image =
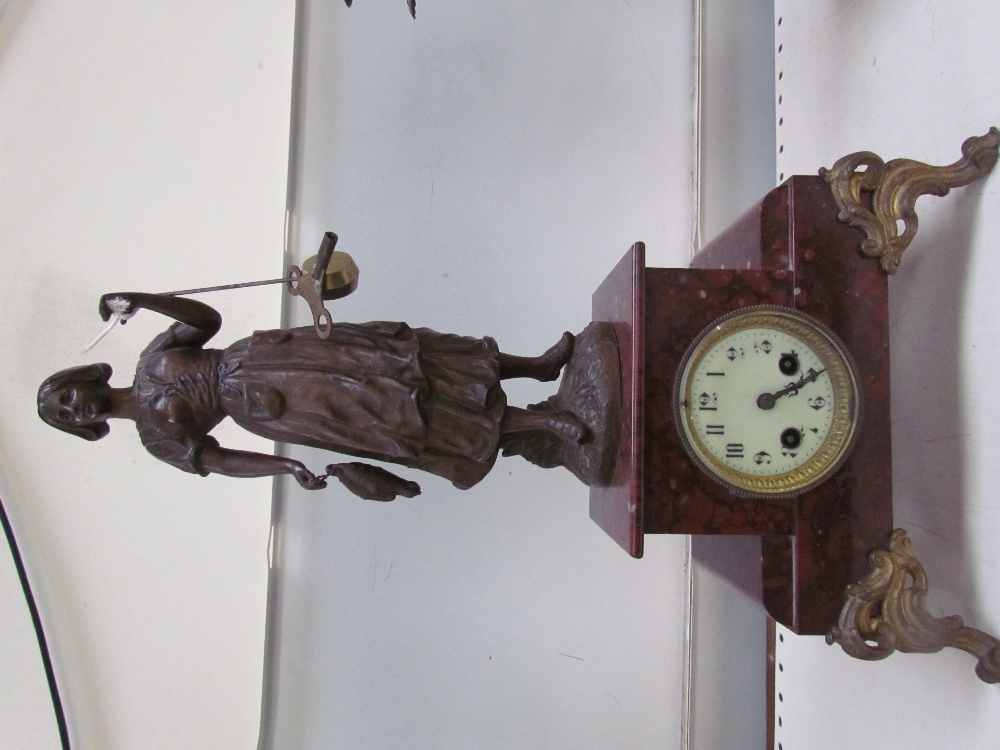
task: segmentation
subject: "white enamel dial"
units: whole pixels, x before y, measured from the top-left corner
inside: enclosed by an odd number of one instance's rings
[[[737,494],[762,497],[799,494],[823,481],[838,468],[853,442],[858,414],[858,397],[854,369],[845,350],[833,334],[815,320],[787,308],[756,307],[723,317],[711,325],[693,343],[682,362],[674,393],[675,413],[686,450],[704,471]]]

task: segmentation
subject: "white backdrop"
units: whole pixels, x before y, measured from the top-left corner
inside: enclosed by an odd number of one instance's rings
[[[35,413],[35,392],[42,379],[58,369],[101,359],[115,366],[114,385],[128,385],[138,352],[168,321],[142,313],[88,356],[80,351],[103,325],[95,309],[101,292],[130,290],[159,291],[279,275],[284,215],[294,9],[284,2],[183,2],[147,5],[107,0],[8,0],[0,18],[0,270],[0,489],[20,539],[50,641],[75,748],[143,749],[190,747],[245,748],[256,742],[263,646],[270,482],[189,477],[147,456],[130,425],[116,425],[108,438],[92,445],[44,426]],[[5,700],[0,706],[0,746],[19,750],[57,747],[51,708],[36,670],[34,702],[26,706],[17,670],[39,669],[32,632],[22,626],[20,646],[2,650]],[[279,323],[279,292],[273,288],[213,299],[227,319],[222,340]],[[23,617],[20,589],[5,575],[1,592],[5,619]],[[270,443],[242,438],[242,445],[270,450]]]

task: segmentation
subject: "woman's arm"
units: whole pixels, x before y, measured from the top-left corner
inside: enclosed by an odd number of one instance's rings
[[[173,328],[173,335],[178,345],[189,346],[201,346],[214,336],[221,326],[221,316],[216,310],[204,303],[184,297],[144,293],[127,292],[106,294],[102,296],[99,305],[99,313],[104,321],[108,321],[113,313],[110,300],[121,300],[124,304],[124,312],[132,313],[139,309],[147,309],[164,315],[178,321],[181,325]]]
[[[299,461],[279,456],[227,449],[206,444],[199,453],[200,467],[209,473],[216,473],[234,477],[256,477],[292,474],[303,488],[310,490],[324,489],[327,485],[326,479],[313,474]],[[414,497],[422,491],[417,483],[405,480],[379,467],[357,462],[327,465],[328,475],[337,477],[348,490],[364,499],[380,501],[392,501],[398,496]]]
[[[305,467],[301,462],[285,457],[228,449],[206,444],[201,450],[199,456],[200,465],[205,471],[233,477],[257,477],[292,474],[303,488],[310,490],[324,489],[327,484],[326,480],[316,476]]]

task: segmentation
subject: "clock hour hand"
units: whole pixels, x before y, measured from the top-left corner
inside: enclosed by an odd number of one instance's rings
[[[762,393],[757,399],[757,406],[763,410],[769,410],[775,407],[776,400],[784,396],[797,393],[799,389],[808,383],[815,381],[820,375],[826,371],[825,368],[817,371],[810,367],[808,372],[802,376],[799,380],[774,393]]]

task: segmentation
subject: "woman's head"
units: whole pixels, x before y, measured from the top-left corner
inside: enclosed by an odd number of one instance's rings
[[[46,423],[63,431],[91,441],[97,440],[107,435],[110,429],[107,421],[111,411],[111,389],[109,385],[112,369],[107,363],[97,363],[90,365],[72,368],[58,372],[45,380],[39,388],[37,402],[39,415]]]

